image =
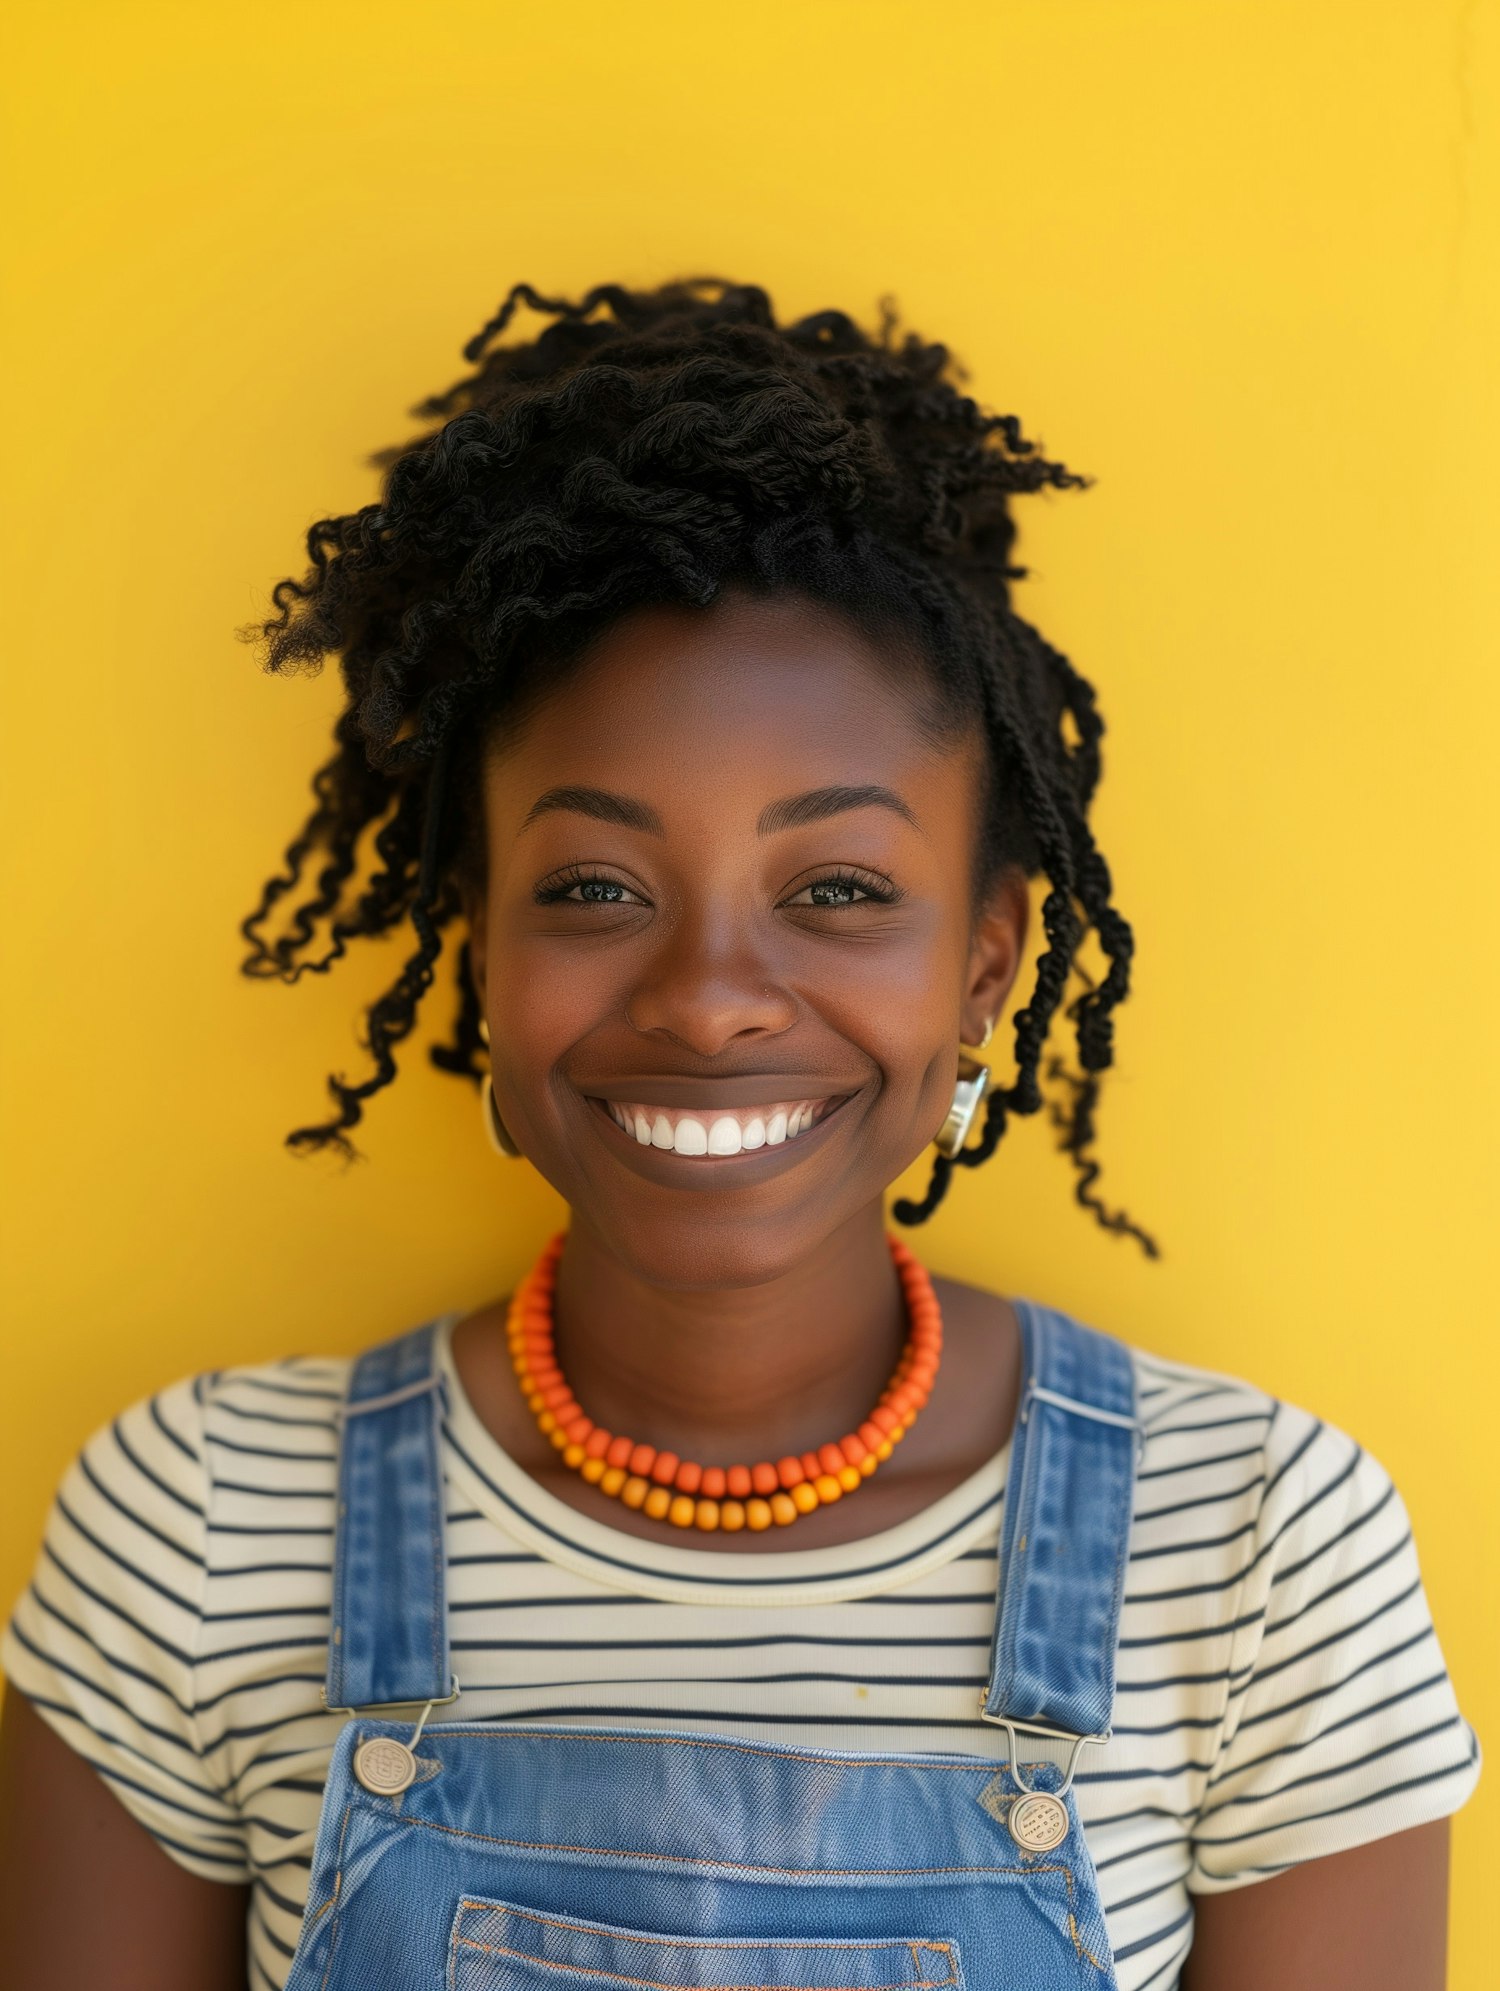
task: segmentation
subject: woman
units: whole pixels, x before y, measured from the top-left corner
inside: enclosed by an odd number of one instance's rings
[[[465,352],[475,371],[422,408],[429,431],[390,454],[381,503],[312,528],[307,577],[281,583],[264,639],[278,671],[341,657],[349,698],[307,823],[247,924],[248,972],[291,980],[411,918],[416,950],[368,1015],[369,1074],[331,1079],[332,1115],[289,1136],[297,1150],[340,1147],[390,1080],[449,932],[457,933],[458,1026],[435,1062],[478,1081],[487,1134],[559,1188],[572,1218],[510,1299],[400,1335],[355,1363],[305,1360],[201,1376],[125,1413],[80,1455],[7,1638],[5,1951],[18,1986],[224,1987],[251,1984],[813,1986],[1435,1987],[1442,1982],[1447,1822],[1478,1774],[1435,1639],[1399,1497],[1351,1440],[1245,1384],[1155,1360],[1044,1307],[929,1278],[883,1219],[886,1189],[937,1137],[929,1190],[894,1216],[915,1226],[1048,1090],[1086,1211],[1145,1250],[1150,1236],[1098,1195],[1092,1124],[1132,945],[1088,822],[1103,733],[1091,688],[1012,608],[1012,496],[1080,481],[955,389],[944,349],[827,312],[781,327],[762,291],[704,281],[554,303],[520,286]],[[983,1060],[1023,961],[1033,876],[1045,943],[1014,1020],[1014,1077]],[[523,302],[552,320],[534,341],[497,343]],[[279,934],[269,915],[311,879]]]

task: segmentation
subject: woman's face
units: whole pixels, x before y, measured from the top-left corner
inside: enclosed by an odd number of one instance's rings
[[[865,639],[839,617],[796,598],[724,597],[709,610],[654,608],[631,613],[489,761],[485,774],[488,886],[470,913],[499,1110],[523,1151],[620,1261],[654,1284],[682,1287],[752,1285],[791,1270],[846,1224],[871,1212],[890,1183],[931,1141],[951,1102],[959,1040],[974,1042],[1001,1007],[1017,969],[1027,915],[1024,880],[1009,874],[981,908],[971,900],[981,743],[935,744]]]

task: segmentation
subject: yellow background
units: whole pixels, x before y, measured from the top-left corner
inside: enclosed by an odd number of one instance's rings
[[[967,360],[980,395],[1022,418],[1098,486],[1024,508],[1025,606],[1101,685],[1112,734],[1099,822],[1140,951],[1103,1127],[1109,1186],[1167,1242],[1159,1267],[1090,1227],[1040,1124],[1021,1127],[919,1240],[934,1265],[1063,1304],[1162,1353],[1244,1374],[1355,1431],[1396,1476],[1413,1514],[1442,1639],[1469,1717],[1497,1749],[1493,1171],[1497,1111],[1494,759],[1500,31],[1495,5],[1403,0],[771,0],[754,6],[261,1],[254,9],[30,0],[11,20],[7,81],[5,760],[4,1593],[23,1583],[51,1487],[80,1438],[125,1401],[192,1368],[359,1344],[502,1289],[557,1215],[549,1191],[482,1147],[471,1093],[417,1058],[368,1121],[368,1164],[349,1173],[284,1155],[281,1134],[321,1109],[324,1071],[359,1068],[352,1019],[393,965],[389,949],[294,991],[238,979],[236,924],[299,819],[338,687],[264,679],[232,633],[299,558],[304,525],[372,495],[364,453],[408,433],[407,406],[462,371],[457,349],[515,278],[564,289],[711,269],[767,284],[783,308],[872,308],[884,290]],[[1500,1804],[1493,1772],[1457,1828],[1455,1985],[1488,1983]]]

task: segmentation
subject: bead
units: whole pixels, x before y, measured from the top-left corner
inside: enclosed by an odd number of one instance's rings
[[[554,1339],[553,1302],[565,1235],[551,1238],[529,1273],[517,1284],[505,1311],[505,1340],[521,1396],[564,1465],[632,1509],[684,1529],[733,1532],[789,1526],[802,1515],[854,1492],[892,1454],[934,1392],[942,1351],[942,1312],[929,1275],[907,1245],[892,1234],[886,1240],[902,1291],[907,1323],[906,1341],[875,1408],[853,1431],[802,1454],[727,1467],[705,1466],[597,1426],[579,1408],[560,1365]]]

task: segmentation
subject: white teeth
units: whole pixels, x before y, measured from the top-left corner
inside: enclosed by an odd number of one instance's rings
[[[716,1155],[731,1155],[741,1152],[742,1138],[739,1122],[727,1115],[715,1119],[707,1133],[707,1152]]]
[[[803,1134],[815,1124],[826,1101],[819,1100],[727,1111],[662,1109],[614,1101],[603,1102],[616,1125],[641,1145],[690,1156],[727,1157],[768,1146],[778,1146]]]
[[[673,1145],[678,1154],[695,1156],[705,1154],[709,1148],[708,1136],[701,1122],[686,1115],[677,1125]]]

